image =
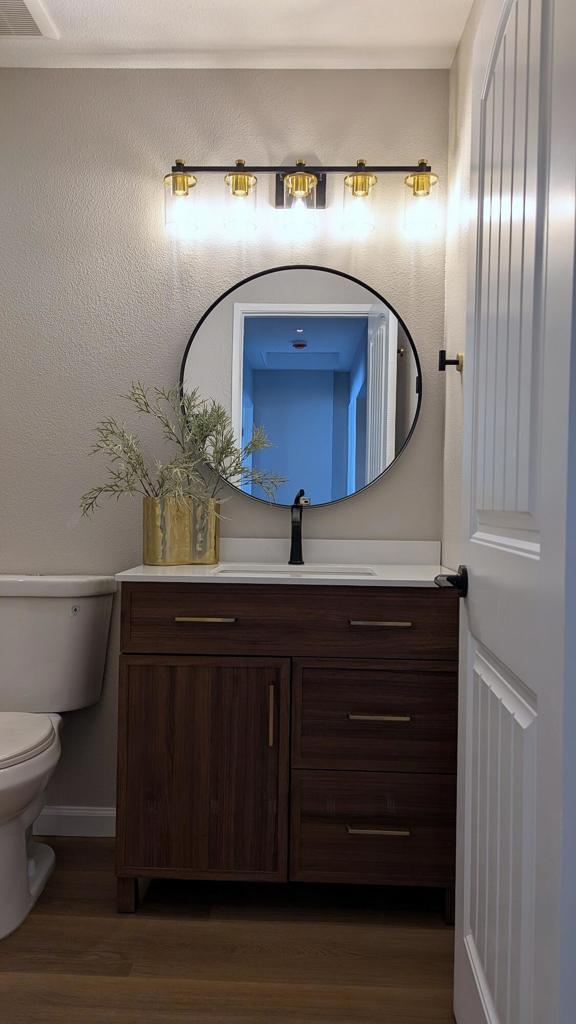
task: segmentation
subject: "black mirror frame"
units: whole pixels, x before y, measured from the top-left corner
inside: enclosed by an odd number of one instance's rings
[[[180,371],[180,389],[183,394],[185,365],[190,349],[200,329],[215,308],[226,298],[244,285],[259,278],[287,270],[313,270],[342,277],[360,286],[373,295],[392,312],[400,324],[411,347],[416,366],[417,405],[412,425],[401,448],[383,472],[362,487],[352,493],[329,502],[311,504],[307,510],[330,507],[349,500],[362,493],[378,482],[394,467],[405,450],[413,435],[421,412],[423,390],[421,364],[413,338],[404,321],[394,308],[381,294],[361,280],[345,272],[317,265],[295,264],[275,267],[250,275],[235,284],[220,295],[205,311],[192,332],[183,355]],[[275,502],[249,494],[236,485],[222,478],[230,487],[248,499],[273,508],[289,509],[290,505]]]

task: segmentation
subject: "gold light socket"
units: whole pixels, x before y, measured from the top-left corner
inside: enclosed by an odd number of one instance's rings
[[[408,187],[412,188],[414,197],[425,196],[429,196],[431,187],[438,182],[438,175],[430,171],[422,170],[417,172],[408,174],[405,179],[405,183]],[[418,163],[418,167],[426,168],[427,164],[427,159],[421,159]]]
[[[245,160],[236,160],[235,163],[239,171],[228,173],[224,179],[226,184],[229,188],[232,196],[247,197],[257,184],[257,178],[255,175],[248,173],[244,170],[245,164]]]
[[[169,182],[172,196],[184,197],[188,196],[190,188],[193,188],[197,183],[197,179],[194,175],[186,173],[183,169],[165,175],[164,180],[165,184]],[[179,168],[184,168],[184,161],[180,160],[175,160],[175,166]]]
[[[344,179],[345,186],[350,189],[354,197],[368,197],[371,189],[378,181],[377,176],[366,171],[366,160],[357,160],[358,171],[354,173],[346,175]]]
[[[313,190],[318,185],[318,178],[312,173],[303,170],[288,174],[285,178],[285,185],[290,195],[295,199],[305,199],[309,198]],[[295,166],[305,168],[305,161],[298,160]]]

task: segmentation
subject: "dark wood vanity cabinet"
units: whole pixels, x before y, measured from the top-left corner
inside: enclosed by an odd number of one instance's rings
[[[152,871],[158,875],[184,874],[199,878],[256,878],[275,881],[287,878],[286,828],[288,785],[288,732],[290,665],[288,659],[211,657],[124,656],[121,663],[120,706],[121,731],[118,847],[121,867],[138,875]]]
[[[122,589],[122,646],[119,706],[117,861],[119,910],[135,910],[137,879],[154,877],[427,885],[452,889],[454,876],[458,599],[455,591],[420,588],[230,584],[124,583]]]

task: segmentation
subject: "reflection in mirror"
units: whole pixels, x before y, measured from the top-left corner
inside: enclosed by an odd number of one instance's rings
[[[406,436],[406,415],[411,426],[417,397],[414,386],[405,403],[397,403],[397,385],[407,363],[398,344],[398,321],[386,308],[374,309],[361,305],[342,316],[337,306],[301,316],[297,304],[276,314],[260,313],[257,304],[241,311],[238,341],[242,373],[233,384],[237,393],[233,398],[236,433],[246,445],[255,426],[262,426],[274,446],[254,454],[254,468],[273,472],[275,465],[288,480],[277,490],[276,501],[287,505],[293,500],[295,487],[303,487],[313,504],[336,501],[358,490],[383,472],[397,455],[396,422],[398,416],[398,437],[403,444]],[[258,488],[245,484],[245,491],[262,498]]]
[[[290,505],[301,487],[314,505],[337,501],[367,486],[387,469],[406,444],[419,410],[419,366],[413,345],[402,322],[382,299],[359,282],[344,275],[315,268],[286,268],[244,281],[212,308],[195,331],[183,364],[183,388],[199,387],[201,393],[220,400],[230,411],[237,441],[246,446],[256,426],[263,428],[272,446],[254,454],[250,467],[285,477],[276,494],[276,503]],[[241,489],[254,497],[266,498],[261,489],[247,481]]]

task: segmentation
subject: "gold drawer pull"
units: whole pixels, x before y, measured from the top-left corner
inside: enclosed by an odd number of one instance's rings
[[[409,621],[379,620],[349,620],[349,625],[352,627],[369,627],[392,628],[409,628],[413,626],[413,622]]]
[[[216,623],[231,624],[237,621],[236,617],[223,617],[201,616],[175,616],[173,621],[181,623]]]
[[[404,723],[409,722],[412,720],[410,715],[401,715],[385,714],[381,715],[377,714],[353,714],[351,713],[347,716],[349,720],[356,721],[372,721],[389,722]]]
[[[268,714],[268,745],[271,749],[274,746],[275,718],[274,710],[275,688],[272,683],[269,687]]]
[[[346,825],[346,829],[349,835],[370,836],[406,837],[411,837],[411,829],[372,829],[354,828]]]

